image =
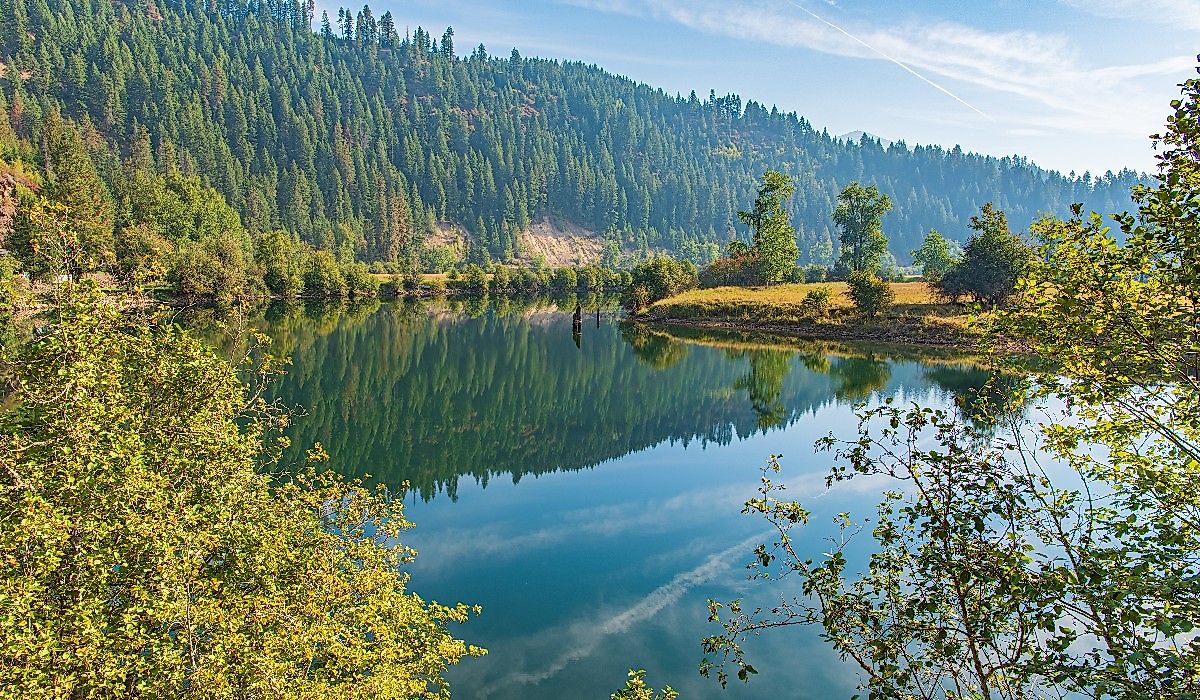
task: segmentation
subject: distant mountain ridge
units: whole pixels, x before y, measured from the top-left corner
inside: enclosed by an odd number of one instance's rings
[[[858,144],[864,136],[871,140],[877,141],[884,149],[888,148],[894,143],[892,140],[886,139],[862,130],[855,130],[840,135],[836,138],[849,143]]]
[[[480,46],[464,58],[455,51],[455,33],[398,35],[402,18],[341,10],[336,18],[313,17],[313,4],[288,0],[168,0],[148,6],[143,0],[38,0],[6,3],[0,10],[0,106],[19,138],[36,145],[46,116],[54,108],[78,124],[101,175],[112,184],[130,165],[193,174],[222,193],[252,233],[284,229],[319,247],[350,252],[363,260],[412,261],[444,221],[470,232],[470,257],[510,259],[522,251],[522,236],[536,220],[562,220],[633,249],[665,248],[698,262],[711,258],[733,232],[743,236],[735,212],[749,206],[762,171],[775,168],[795,176],[798,191],[792,205],[803,262],[832,260],[837,238],[831,219],[838,191],[852,179],[877,184],[896,204],[884,223],[895,253],[903,259],[931,227],[961,240],[968,218],[991,200],[1020,228],[1043,212],[1065,214],[1074,201],[1101,211],[1125,210],[1136,172],[1074,178],[1038,168],[1024,158],[993,158],[930,146],[852,145],[812,126],[805,118],[732,95],[676,96],[585,64],[526,58],[517,51],[498,59]]]

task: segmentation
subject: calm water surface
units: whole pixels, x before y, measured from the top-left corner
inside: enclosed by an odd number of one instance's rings
[[[822,480],[831,457],[813,452],[813,441],[831,432],[854,435],[853,403],[893,396],[942,405],[982,384],[988,375],[962,361],[943,361],[878,348],[772,344],[725,337],[689,337],[623,330],[609,314],[587,315],[580,336],[573,336],[570,315],[547,303],[475,303],[271,309],[263,321],[278,351],[294,360],[279,389],[283,399],[308,410],[291,434],[297,447],[322,442],[339,472],[410,486],[408,516],[418,525],[405,539],[421,553],[412,567],[412,589],[431,600],[482,604],[484,613],[455,632],[490,651],[485,658],[466,661],[448,674],[456,698],[605,698],[622,684],[630,666],[644,668],[655,685],[670,683],[686,697],[850,697],[856,681],[855,669],[840,662],[810,629],[785,629],[751,642],[752,661],[762,672],[747,685],[734,680],[727,691],[697,675],[701,638],[718,630],[706,622],[706,599],[744,598],[749,604],[769,604],[789,589],[745,581],[751,551],[767,534],[762,522],[739,512],[754,491],[767,456],[781,453],[791,494],[815,511],[803,545],[819,556],[836,512],[847,510],[870,517],[879,485],[850,484],[827,491]]]

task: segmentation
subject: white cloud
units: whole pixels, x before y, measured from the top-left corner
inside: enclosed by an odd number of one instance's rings
[[[730,484],[722,486],[685,492],[659,503],[631,501],[618,504],[563,511],[557,514],[555,524],[545,528],[518,533],[506,531],[501,523],[490,523],[480,528],[442,529],[429,542],[417,545],[422,553],[415,566],[426,569],[449,565],[464,558],[501,558],[522,556],[533,550],[558,546],[565,542],[593,537],[615,536],[634,531],[661,531],[675,526],[687,518],[700,518],[705,512],[736,513],[748,497],[754,496],[753,484]]]
[[[577,620],[564,628],[553,628],[542,633],[541,637],[552,636],[562,652],[536,669],[514,669],[479,692],[486,697],[497,690],[509,686],[531,686],[555,676],[574,663],[590,657],[609,636],[624,634],[677,602],[692,588],[711,581],[732,567],[739,556],[748,554],[757,543],[767,541],[772,532],[763,532],[710,555],[694,568],[681,572],[630,606],[620,611],[609,611]],[[543,640],[522,640],[526,646]]]
[[[1063,0],[1065,5],[1103,17],[1130,20],[1195,29],[1200,29],[1200,0]]]
[[[987,31],[959,23],[924,19],[878,26],[846,25],[831,7],[820,8],[843,32],[787,6],[755,0],[565,0],[574,5],[667,21],[713,35],[810,50],[846,58],[884,60],[863,43],[923,74],[950,81],[956,95],[968,90],[970,102],[989,101],[984,109],[1010,129],[1055,129],[1101,136],[1141,137],[1158,125],[1165,106],[1162,95],[1144,87],[1147,77],[1189,74],[1196,57],[1183,54],[1131,65],[1095,65],[1083,59],[1072,38],[1058,33],[1035,31]],[[1185,23],[1200,22],[1200,1],[1156,0],[1151,3]],[[913,94],[933,110],[964,110],[931,88],[898,73],[897,79],[913,80]],[[1122,0],[1104,0],[1099,7],[1113,12],[1136,4]],[[970,115],[983,125],[984,117]]]

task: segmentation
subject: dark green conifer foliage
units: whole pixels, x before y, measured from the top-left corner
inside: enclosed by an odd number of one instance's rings
[[[52,110],[45,124],[42,141],[49,181],[46,194],[66,206],[76,225],[83,261],[87,264],[95,264],[113,257],[113,210],[108,193],[75,127],[62,119],[56,110]]]
[[[196,177],[225,197],[251,235],[282,228],[321,248],[351,250],[361,259],[389,261],[420,256],[418,244],[439,224],[466,226],[491,256],[507,260],[519,250],[517,235],[533,220],[554,216],[597,232],[615,230],[624,250],[703,250],[706,243],[723,243],[740,203],[753,200],[759,174],[772,168],[795,179],[794,211],[801,263],[830,261],[833,239],[829,231],[840,185],[853,180],[876,185],[895,199],[887,230],[897,251],[913,250],[930,228],[959,233],[984,201],[994,200],[1020,228],[1047,210],[1065,215],[1074,201],[1099,210],[1119,209],[1138,174],[1128,171],[1081,179],[1043,171],[1022,158],[999,159],[898,142],[885,149],[872,140],[849,144],[813,127],[804,118],[734,96],[678,97],[583,64],[529,58],[514,49],[508,58],[492,57],[480,46],[467,58],[455,56],[455,34],[447,29],[437,40],[422,28],[399,35],[405,17],[344,8],[312,30],[314,7],[302,0],[141,3],[130,0],[42,0],[6,3],[0,10],[0,58],[9,68],[0,84],[17,135],[36,141],[56,108],[76,125],[94,125],[97,142],[86,147],[110,191],[123,171],[98,161],[129,159],[135,143],[149,139],[157,169]],[[408,209],[407,227],[394,221]]]

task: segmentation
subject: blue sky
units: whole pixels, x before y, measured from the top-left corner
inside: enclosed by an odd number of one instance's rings
[[[1149,171],[1155,163],[1148,135],[1161,129],[1179,82],[1193,75],[1200,44],[1200,0],[1044,0],[1040,2],[805,0],[380,0],[371,4],[376,16],[391,9],[400,27],[421,25],[436,35],[453,25],[457,50],[463,54],[482,42],[492,54],[507,55],[514,46],[526,55],[585,61],[674,93],[736,92],[743,97],[797,112],[834,135],[858,129],[911,144],[938,144],[997,155],[1021,154],[1054,169],[1099,172],[1126,166]]]

